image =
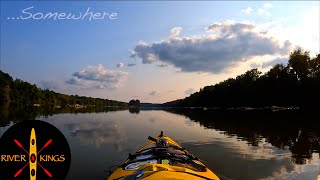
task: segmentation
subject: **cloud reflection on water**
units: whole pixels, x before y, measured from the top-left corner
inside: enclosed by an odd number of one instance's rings
[[[103,113],[101,114],[95,114],[95,117],[93,114],[89,114],[67,115],[69,114],[56,115],[55,117],[51,117],[46,120],[54,125],[64,133],[70,143],[74,142],[78,144],[86,146],[90,145],[94,145],[98,149],[103,148],[102,146],[109,144],[114,144],[116,151],[123,151],[123,145],[127,138],[126,134],[124,130],[119,123],[110,118]]]
[[[75,122],[74,123],[70,123],[65,125],[68,130],[69,130],[72,137],[78,138],[78,139],[81,144],[88,145],[92,144],[96,146],[96,148],[99,148],[104,144],[110,143],[114,143],[115,147],[118,151],[122,151],[123,149],[123,144],[126,138],[126,137],[123,131],[121,131],[117,124],[114,122],[83,122],[79,123]]]
[[[224,179],[314,179],[319,171],[319,158],[315,151],[311,154],[312,158],[306,160],[305,164],[298,164],[292,161],[292,149],[299,153],[301,149],[292,147],[300,147],[309,142],[310,137],[305,134],[312,131],[302,131],[296,141],[291,141],[291,137],[296,137],[296,129],[301,126],[291,124],[291,131],[282,131],[284,125],[278,123],[276,127],[270,125],[274,122],[260,120],[259,122],[254,120],[246,121],[247,115],[243,117],[238,115],[228,118],[224,113],[217,117],[215,114],[202,112],[189,111],[193,116],[186,113],[176,114],[159,110],[146,111],[142,110],[139,114],[132,114],[127,111],[122,111],[110,113],[103,113],[55,116],[49,120],[63,130],[75,148],[79,143],[83,148],[88,147],[95,146],[94,153],[101,152],[92,161],[96,163],[102,160],[100,156],[105,154],[109,161],[113,158],[113,162],[117,162],[121,163],[127,157],[127,153],[132,152],[145,143],[147,135],[153,135],[162,130],[196,156],[204,160],[207,166]],[[296,146],[289,147],[287,141],[292,142]],[[114,145],[115,149],[110,149],[110,145]],[[119,154],[114,150],[121,151]],[[83,162],[89,161],[86,158]],[[236,120],[232,117],[239,118]],[[241,119],[241,124],[238,119]]]

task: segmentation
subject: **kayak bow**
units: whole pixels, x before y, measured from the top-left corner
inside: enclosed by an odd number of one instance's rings
[[[203,179],[208,180],[215,179],[220,180],[215,174],[202,163],[200,159],[196,158],[177,143],[167,136],[164,135],[162,131],[161,131],[160,135],[155,138],[148,136],[149,141],[141,148],[134,154],[129,154],[128,159],[111,174],[108,178],[108,180],[123,180],[154,179]]]

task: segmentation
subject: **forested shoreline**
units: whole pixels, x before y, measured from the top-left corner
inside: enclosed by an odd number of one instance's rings
[[[299,49],[290,53],[288,63],[287,65],[281,64],[277,64],[264,74],[263,74],[257,69],[252,69],[243,74],[238,76],[235,78],[230,78],[214,85],[204,87],[200,91],[193,94],[186,98],[164,103],[164,106],[171,107],[193,107],[226,108],[249,107],[257,108],[266,107],[271,107],[275,106],[280,107],[309,108],[320,108],[320,55],[318,54],[315,58],[311,58],[309,52]]]
[[[0,70],[0,104],[11,104],[22,106],[44,106],[61,108],[72,107],[78,108],[89,107],[96,107],[94,106],[103,107],[112,107],[116,106],[123,107],[128,107],[128,103],[105,99],[100,98],[96,98],[74,95],[68,95],[59,93],[46,89],[42,89],[33,84],[17,79],[14,80],[10,75]]]
[[[320,108],[320,57],[319,53],[315,58],[311,58],[309,52],[298,49],[289,54],[288,65],[280,64],[276,64],[267,72],[263,74],[257,69],[252,69],[234,78],[230,78],[214,85],[204,87],[198,92],[192,94],[188,97],[162,104],[161,107],[197,107],[220,108],[232,108],[251,107],[253,108],[272,107]],[[42,106],[59,107],[63,108],[68,107],[92,107],[97,106],[106,107],[117,106],[121,107],[136,106],[141,106],[139,100],[133,100],[129,103],[99,98],[95,98],[75,95],[68,95],[59,93],[46,89],[41,89],[36,86],[18,79],[14,79],[8,74],[0,71],[0,104],[14,104],[22,106]]]

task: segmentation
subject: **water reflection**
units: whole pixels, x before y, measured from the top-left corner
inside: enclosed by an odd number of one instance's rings
[[[117,151],[123,151],[123,145],[127,137],[124,129],[119,126],[119,122],[115,121],[113,118],[109,118],[109,115],[106,113],[93,113],[91,114],[79,114],[72,116],[65,114],[60,115],[55,117],[51,117],[45,120],[56,126],[66,134],[70,138],[72,142],[75,142],[83,146],[89,146],[94,147],[97,149],[103,148],[102,147],[107,144],[113,144]]]
[[[258,146],[263,143],[262,140],[265,139],[267,143],[271,143],[271,145],[280,149],[289,149],[292,153],[292,161],[297,164],[305,164],[307,161],[312,159],[312,153],[319,153],[320,145],[320,122],[314,118],[320,115],[318,114],[309,112],[293,111],[272,112],[262,111],[209,111],[193,110],[193,111],[182,109],[168,109],[167,111],[177,114],[181,114],[198,123],[206,128],[222,131],[227,137],[236,137],[244,141],[253,146]]]
[[[25,108],[25,112],[13,111],[6,114],[1,114],[1,124],[0,133],[5,131],[11,125],[29,116],[27,119],[35,118],[44,120],[54,125],[64,133],[71,147],[73,159],[68,179],[81,179],[85,178],[102,179],[106,176],[102,170],[112,165],[120,164],[127,157],[129,152],[134,152],[145,143],[149,135],[154,136],[162,130],[187,149],[201,159],[205,161],[207,166],[215,172],[223,179],[316,179],[319,170],[320,128],[318,120],[314,118],[320,115],[314,112],[296,112],[292,111],[284,112],[248,111],[211,111],[178,109],[152,110],[131,111],[126,109],[121,111],[109,110],[94,110],[90,114],[88,109],[75,111],[59,110],[55,112],[29,110]]]
[[[140,108],[138,107],[130,107],[129,110],[130,113],[135,114],[139,114],[140,112]]]
[[[124,132],[119,129],[117,124],[114,122],[81,122],[83,123],[77,122],[73,122],[75,123],[70,124],[72,123],[65,124],[66,128],[70,131],[71,136],[74,137],[78,138],[81,144],[88,145],[95,145],[96,149],[101,147],[101,145],[109,143],[114,142],[116,147],[117,151],[122,151],[125,138],[125,136]]]
[[[14,106],[10,106],[7,104],[0,106],[0,127],[4,127],[9,125],[10,121],[15,123],[26,120],[31,120],[38,119],[42,117],[47,118],[56,114],[74,114],[91,113],[110,112],[122,110],[126,110],[128,108],[122,107],[102,107],[80,108],[60,108],[46,107]]]
[[[207,166],[215,170],[218,175],[224,179],[260,179],[265,178],[269,176],[274,176],[277,172],[278,176],[281,174],[280,171],[285,172],[289,172],[294,171],[295,167],[293,163],[285,156],[286,152],[285,151],[283,155],[277,156],[272,155],[272,149],[265,149],[262,147],[257,148],[247,147],[242,149],[241,144],[236,144],[235,142],[231,142],[232,146],[228,145],[224,142],[217,143],[195,144],[184,143],[183,146],[188,149],[191,149],[192,153],[197,154],[199,158],[205,160]]]

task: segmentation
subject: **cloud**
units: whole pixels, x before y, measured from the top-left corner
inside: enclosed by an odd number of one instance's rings
[[[159,94],[159,92],[157,91],[152,91],[148,94],[151,96],[158,96]]]
[[[149,44],[141,41],[132,51],[131,57],[141,59],[143,64],[160,63],[168,64],[181,69],[181,71],[188,72],[200,72],[221,73],[227,68],[232,67],[253,57],[268,55],[287,55],[292,47],[291,43],[288,41],[281,45],[276,38],[271,36],[266,33],[260,33],[256,31],[256,25],[252,24],[223,22],[224,23],[214,23],[206,28],[208,34],[203,36],[191,37],[178,37],[164,41],[156,42]]]
[[[260,9],[257,9],[258,14],[267,16],[271,16],[271,13],[267,11],[267,10],[263,8],[258,8]]]
[[[191,88],[187,88],[189,89],[185,90],[185,94],[188,95],[190,95],[196,92],[195,89]]]
[[[264,9],[269,9],[273,7],[271,3],[265,3],[263,6]]]
[[[75,85],[88,86],[89,86],[101,89],[110,88],[108,89],[118,88],[121,84],[127,77],[128,73],[126,72],[106,69],[102,64],[97,65],[99,66],[88,66],[87,68],[83,69],[78,72],[73,73],[73,77],[66,81],[66,83]]]
[[[85,85],[85,82],[80,79],[81,78],[76,77],[72,77],[66,81],[67,84],[78,85]]]
[[[277,64],[282,64],[286,65],[288,62],[288,58],[286,57],[279,57],[275,58],[266,62],[258,63],[254,63],[250,64],[250,67],[253,68],[260,68],[264,69],[266,68],[270,68]]]
[[[179,36],[182,30],[182,28],[180,27],[173,27],[170,31],[169,37],[173,38]]]
[[[142,63],[145,64],[150,64],[157,61],[155,53],[154,53],[152,48],[149,48],[149,45],[146,43],[142,41],[140,41],[136,47],[135,47],[133,51],[132,49],[131,56],[129,57],[134,58],[138,57],[142,59]]]
[[[262,7],[258,8],[255,11],[253,8],[249,7],[242,9],[241,8],[241,13],[248,15],[251,14],[255,13],[255,14],[257,13],[258,15],[271,16],[271,13],[267,10],[269,10],[273,7],[271,3],[264,3]]]
[[[124,64],[122,63],[118,63],[117,66],[117,68],[123,68],[124,66]]]
[[[53,90],[57,90],[62,89],[60,88],[64,85],[60,82],[58,81],[49,80],[51,81],[41,81],[39,85],[40,87],[40,88],[44,89]]]
[[[277,64],[282,64],[286,65],[288,61],[288,58],[276,58],[268,62],[262,63],[261,68],[265,68],[272,67]]]
[[[262,8],[258,8],[257,11],[258,14],[266,16],[271,16],[271,14],[268,10],[272,8],[272,4],[270,3],[265,3]]]
[[[254,11],[253,10],[251,7],[247,7],[247,8],[241,10],[242,13],[247,14],[252,14],[250,13]]]
[[[54,91],[59,93],[68,94],[89,95],[86,93],[88,92],[87,90],[91,88],[90,83],[82,81],[80,81],[76,78],[72,77],[66,81],[64,80],[43,80],[38,83],[38,86],[43,89],[46,89]]]

